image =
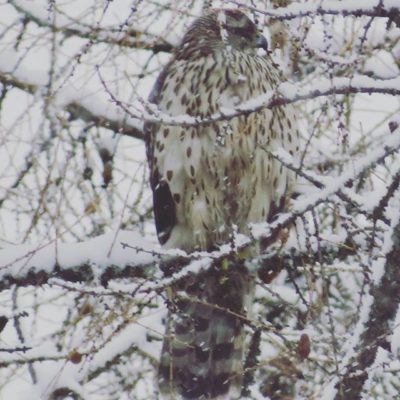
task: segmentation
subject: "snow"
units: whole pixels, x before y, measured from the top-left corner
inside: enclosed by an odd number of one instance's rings
[[[301,83],[294,84],[287,82],[281,84],[276,90],[270,91],[249,100],[243,102],[239,105],[233,108],[221,107],[220,112],[213,114],[209,117],[203,118],[195,117],[185,114],[175,116],[171,116],[160,111],[155,105],[141,101],[130,105],[119,102],[118,106],[135,120],[135,119],[144,121],[161,123],[164,125],[175,125],[187,127],[194,126],[201,124],[209,124],[216,121],[227,120],[246,113],[259,110],[265,107],[271,107],[277,95],[281,95],[286,102],[293,102],[325,95],[332,93],[360,92],[375,93],[387,93],[395,95],[400,95],[400,77],[389,79],[376,80],[366,76],[356,76],[351,78],[317,79],[309,83],[305,84],[303,88]]]
[[[391,79],[399,76],[400,72],[399,68],[396,63],[391,54],[384,50],[380,50],[370,58],[366,62],[364,67],[366,72],[371,74],[381,79]]]
[[[307,98],[312,97],[313,94],[325,94],[331,91],[340,93],[340,91],[353,88],[362,91],[366,91],[371,93],[394,89],[394,94],[400,91],[400,77],[396,75],[396,78],[379,80],[364,76],[356,75],[351,78],[344,78],[338,77],[330,79],[319,78],[306,85],[303,89],[299,88],[300,84],[295,85],[287,82],[280,85],[279,88],[279,92],[286,98],[292,100],[299,98]]]
[[[365,393],[372,389],[377,396],[382,397],[389,395],[383,389],[382,385],[378,383],[385,377],[383,376],[386,372],[386,366],[390,364],[390,353],[381,347],[378,347],[376,354],[376,358],[370,368],[368,368],[368,378],[363,389]],[[392,393],[394,399],[398,394],[398,390],[393,387]],[[365,396],[362,398],[366,400]]]
[[[19,78],[19,79],[30,84],[39,85],[39,86],[44,85],[48,82],[48,73],[47,71],[31,65],[30,64],[29,69],[25,68],[21,62],[19,55],[14,51],[10,51],[6,49],[1,49],[0,67],[0,71],[7,74],[8,73]]]
[[[349,168],[344,168],[344,173],[339,177],[330,181],[332,182],[319,190],[309,194],[301,196],[291,204],[291,212],[300,215],[314,206],[326,200],[344,187],[345,187],[347,182],[352,181],[364,171],[383,158],[388,154],[392,153],[400,147],[400,136],[397,129],[393,135],[385,135],[386,138],[381,147],[376,148],[365,156],[359,158],[357,165],[350,165]],[[284,225],[292,218],[291,214],[281,214],[273,223],[269,224],[264,223],[252,224],[252,235],[257,238],[267,235],[275,228]],[[285,155],[285,153],[280,152],[279,154]],[[296,164],[294,167],[297,168]]]
[[[111,120],[123,122],[142,131],[142,125],[141,121],[128,115],[119,107],[109,102],[108,98],[101,98],[98,94],[96,90],[85,87],[84,91],[80,85],[75,85],[71,84],[64,86],[55,93],[54,104],[60,111],[66,106],[73,103],[80,105],[95,115],[104,117]],[[47,90],[45,86],[48,82],[49,77],[48,72],[44,69],[35,68],[30,64],[21,63],[18,55],[14,52],[2,49],[1,52],[2,56],[0,59],[0,70],[6,73],[11,73],[24,84],[28,84],[36,86],[36,91]]]
[[[271,287],[274,293],[286,302],[292,304],[296,304],[299,300],[299,295],[298,295],[293,287],[289,287],[285,285],[276,285],[272,284]]]
[[[33,269],[37,270],[42,270],[48,273],[52,272],[56,264],[62,269],[75,268],[89,263],[97,268],[92,268],[99,278],[107,266],[113,265],[123,267],[126,265],[149,265],[157,259],[152,255],[157,251],[154,243],[147,240],[137,233],[133,232],[120,230],[114,233],[99,236],[81,243],[60,243],[55,241],[39,246],[31,245],[13,246],[9,246],[0,250],[0,279],[11,273],[15,277],[24,276],[28,270]],[[126,243],[131,247],[125,249],[121,243]]]
[[[293,3],[286,7],[282,7],[277,9],[270,9],[261,11],[267,15],[278,17],[296,17],[306,15],[321,14],[325,13],[330,14],[336,14],[342,12],[349,13],[357,11],[362,11],[365,13],[374,13],[376,8],[380,6],[387,10],[400,8],[397,0],[365,0],[361,3],[357,0],[348,0],[345,2],[334,0],[322,0],[317,2],[297,3]],[[246,7],[247,4],[235,0],[234,3]]]
[[[162,317],[165,317],[165,312],[159,309],[154,313],[149,312],[149,314],[130,324],[113,336],[107,346],[99,350],[93,357],[88,367],[89,371],[93,371],[103,366],[117,355],[122,354],[133,346],[137,346],[141,351],[148,354],[158,360],[161,347],[161,340],[157,342],[146,340],[146,336],[149,331],[155,334],[161,339],[164,328],[161,321]]]
[[[49,4],[44,0],[35,0],[35,2],[34,2],[30,0],[14,0],[13,2],[17,7],[21,7],[29,13],[42,20],[47,21],[49,17]]]
[[[5,388],[4,394],[4,398],[9,399],[14,398],[20,400],[42,400],[42,394],[40,388],[25,381],[21,381],[18,385],[11,388]]]
[[[398,308],[397,313],[395,319],[393,323],[393,332],[391,336],[390,347],[392,353],[398,357],[400,356],[400,308]]]
[[[374,298],[369,293],[364,295],[358,320],[356,327],[351,333],[350,337],[342,346],[345,355],[340,360],[339,370],[343,373],[345,369],[349,366],[349,362],[358,354],[356,352],[357,346],[360,342],[360,338],[365,329],[365,325],[369,318],[372,303],[374,302]],[[369,382],[368,380],[365,386],[366,389],[376,384],[371,381],[374,372],[380,371],[380,367],[387,363],[388,359],[388,352],[383,349],[378,349],[375,361],[370,367]],[[379,284],[384,272],[385,258],[380,258],[374,261],[372,268],[372,280],[376,286]],[[338,378],[334,377],[324,389],[320,398],[326,400],[334,399],[336,392],[335,386]],[[392,230],[388,230],[385,235],[386,238],[381,251],[385,254],[392,249]],[[398,329],[395,329],[393,334],[391,343],[392,351],[397,352],[399,343],[398,334]],[[391,220],[393,227],[399,223],[400,212],[397,204],[395,214]],[[398,320],[398,313],[397,315],[395,325]]]
[[[369,294],[364,296],[362,306],[356,327],[352,331],[349,336],[351,336],[343,343],[341,343],[341,353],[344,354],[339,361],[339,370],[343,375],[346,369],[357,354],[356,350],[357,346],[360,342],[360,335],[364,332],[365,324],[368,320],[369,313],[373,302],[373,297]],[[331,380],[324,385],[318,398],[322,400],[333,400],[337,392],[336,386],[338,382],[338,377],[334,376]]]
[[[322,22],[318,19],[316,19],[315,23],[311,26],[309,31],[305,40],[305,44],[310,48],[318,50],[322,50],[326,44],[323,35],[321,35],[321,31],[323,31],[323,27]]]

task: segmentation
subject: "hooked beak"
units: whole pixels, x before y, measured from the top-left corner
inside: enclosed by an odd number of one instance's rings
[[[260,34],[257,39],[256,42],[256,47],[264,49],[268,54],[268,43],[266,39],[263,35]]]

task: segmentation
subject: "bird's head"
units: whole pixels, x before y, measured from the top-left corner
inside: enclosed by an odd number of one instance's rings
[[[259,48],[269,51],[267,41],[264,36],[260,33],[255,24],[241,11],[237,9],[215,9],[195,20],[186,33],[178,50],[178,58],[186,58],[185,55],[190,54],[190,56],[196,55],[201,56],[207,55],[214,51],[222,48],[228,46],[240,51],[254,51]]]
[[[223,42],[239,50],[262,48],[268,52],[268,46],[267,41],[263,35],[259,31],[254,23],[242,12],[236,9],[229,9],[225,10],[215,10],[213,18],[216,18],[219,26],[219,33]]]

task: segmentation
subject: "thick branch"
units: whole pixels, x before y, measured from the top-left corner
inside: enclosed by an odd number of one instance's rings
[[[14,284],[20,287],[31,286],[41,286],[56,278],[69,282],[90,282],[96,280],[105,286],[112,280],[119,279],[141,278],[148,279],[152,290],[160,290],[172,282],[178,280],[188,272],[200,265],[199,261],[204,260],[204,267],[208,267],[214,260],[216,262],[230,256],[229,251],[218,251],[210,253],[199,253],[187,256],[162,254],[141,249],[118,242],[114,245],[119,254],[109,257],[109,263],[104,256],[105,263],[92,261],[68,266],[54,260],[53,249],[45,248],[28,252],[13,263],[5,265],[0,265],[0,291],[10,289]],[[348,247],[336,247],[329,244],[318,250],[318,255],[289,249],[285,252],[275,253],[274,249],[262,256],[263,261],[260,274],[264,274],[271,267],[277,267],[291,269],[313,264],[318,256],[318,261],[328,265],[339,260],[343,260],[351,254],[355,254],[355,250]],[[64,246],[69,248],[69,252],[79,253],[79,259],[87,258],[90,253],[77,249],[92,248],[95,242],[104,242],[104,237],[100,237],[84,243],[58,245],[61,254],[65,251]],[[157,282],[161,277],[158,267],[159,263],[163,265],[163,269],[169,277]],[[114,258],[121,258],[121,251],[127,252],[124,256],[125,260],[117,264],[113,262]],[[1,250],[0,259],[11,259],[7,250]],[[21,262],[27,266],[21,268]],[[126,249],[121,250],[121,244]],[[151,290],[147,286],[144,290]],[[17,254],[24,253],[20,250]],[[142,259],[141,264],[137,259]],[[129,257],[132,261],[129,264]]]
[[[0,251],[0,290],[10,289],[13,285],[22,286],[39,286],[45,284],[52,278],[59,278],[65,281],[74,282],[88,282],[96,280],[106,285],[109,280],[121,278],[137,278],[151,275],[153,266],[159,261],[161,255],[155,252],[153,243],[144,241],[137,233],[125,231],[118,231],[118,233],[99,236],[82,243],[61,243],[54,241],[40,247],[14,246]],[[122,241],[134,244],[129,249],[122,245]]]
[[[45,284],[52,278],[59,278],[65,281],[72,282],[89,282],[94,280],[98,273],[99,266],[95,264],[91,263],[89,264],[81,264],[75,265],[70,268],[61,268],[55,263],[51,269],[41,269],[40,266],[27,269],[23,275],[5,274],[0,284],[0,291],[11,288],[14,285],[21,287],[30,286],[41,286]],[[153,265],[153,263],[141,265],[129,265],[121,266],[110,264],[105,269],[99,276],[101,283],[105,286],[111,279],[134,278],[144,278]]]

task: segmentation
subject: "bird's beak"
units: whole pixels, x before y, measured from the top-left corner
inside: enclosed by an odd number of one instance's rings
[[[257,39],[256,42],[256,47],[264,49],[267,53],[268,51],[268,43],[266,39],[263,35],[260,34]]]

